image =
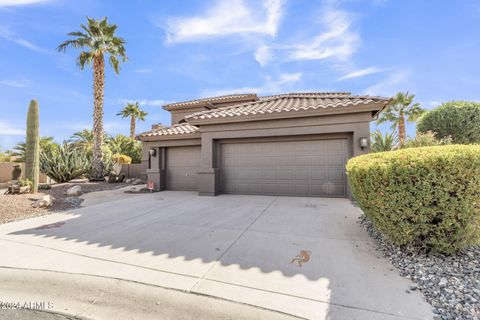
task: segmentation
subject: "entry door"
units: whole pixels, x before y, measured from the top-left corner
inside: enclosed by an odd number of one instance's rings
[[[348,139],[330,139],[323,140],[266,142],[226,143],[222,145],[222,193],[237,194],[278,195],[293,196],[313,196],[346,197],[346,181],[345,166],[348,156]]]

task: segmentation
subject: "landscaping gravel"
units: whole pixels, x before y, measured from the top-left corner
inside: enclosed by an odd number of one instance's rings
[[[399,269],[401,275],[415,282],[407,291],[419,290],[423,293],[426,299],[433,307],[434,319],[480,319],[480,246],[472,247],[450,256],[434,254],[419,253],[405,247],[400,247],[385,239],[379,232],[375,230],[366,216],[362,215],[360,219],[360,223],[376,241],[378,248],[393,265]]]
[[[80,185],[83,193],[116,189],[129,185],[125,183],[118,183],[112,184],[105,182],[77,182],[75,183],[70,183],[54,184],[50,190],[41,190],[36,194],[26,194],[4,195],[5,189],[0,189],[0,224],[48,214],[54,212],[63,211],[75,208],[80,207],[83,200],[81,197],[67,197],[65,193],[67,189],[75,185]],[[53,206],[46,208],[34,208],[32,205],[35,201],[47,194],[51,195],[54,199]]]

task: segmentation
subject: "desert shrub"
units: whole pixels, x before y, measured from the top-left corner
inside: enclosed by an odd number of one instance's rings
[[[480,145],[451,145],[403,149],[394,151],[368,154],[350,159],[347,164],[347,173],[352,192],[359,205],[376,228],[395,243],[445,253],[451,253],[460,249],[480,242]]]
[[[480,103],[464,101],[451,101],[443,104],[437,108],[426,113],[417,121],[417,131],[425,133],[429,131],[433,131],[438,139],[445,138],[450,136],[453,143],[462,144],[467,144],[480,143]]]
[[[379,130],[375,130],[371,135],[372,142],[371,144],[371,148],[372,152],[379,152],[388,151],[392,150],[396,148],[398,144],[398,136],[395,131],[389,132],[385,132],[385,134],[384,134]]]
[[[425,133],[419,132],[416,134],[415,138],[408,140],[403,147],[404,148],[420,147],[429,146],[434,146],[447,145],[452,144],[452,140],[451,137],[440,138],[436,138],[435,134],[433,132],[429,131]]]
[[[61,145],[56,145],[48,149],[42,150],[40,154],[40,171],[52,179],[59,183],[67,182],[73,179],[79,178],[88,172],[90,168],[91,162],[87,155],[70,144],[65,142]]]
[[[131,163],[141,163],[141,158],[142,146],[141,142],[135,140],[135,139],[120,134],[113,137],[109,138],[107,142],[109,147],[114,154],[121,154],[126,155],[130,157],[132,161]]]
[[[112,161],[116,163],[123,164],[131,164],[132,160],[129,156],[121,154],[114,154],[112,157]]]

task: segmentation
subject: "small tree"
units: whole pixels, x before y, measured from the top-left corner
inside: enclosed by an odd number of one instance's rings
[[[379,124],[387,122],[392,122],[392,128],[396,128],[398,131],[399,145],[403,146],[406,140],[406,121],[413,122],[417,120],[419,116],[426,111],[421,107],[419,103],[412,103],[416,95],[410,94],[407,92],[398,92],[392,99],[392,100],[383,111],[377,121],[378,125]]]
[[[480,143],[480,103],[465,101],[451,101],[443,104],[437,108],[427,112],[419,119],[417,126],[417,131],[424,133],[430,131],[434,133],[436,138],[441,139],[451,137],[453,143],[460,144],[471,144]]]
[[[149,114],[146,112],[141,110],[138,102],[133,102],[135,103],[127,103],[123,110],[116,114],[119,116],[123,116],[121,117],[124,118],[130,117],[130,138],[135,138],[135,134],[136,122],[137,119],[143,121],[145,120],[145,117]]]

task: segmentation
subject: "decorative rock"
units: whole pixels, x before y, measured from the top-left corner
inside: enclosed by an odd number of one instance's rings
[[[54,199],[51,195],[45,195],[32,204],[33,207],[36,208],[42,208],[49,207],[53,205]]]
[[[400,275],[416,283],[408,288],[413,291],[418,290],[422,292],[426,299],[433,307],[433,319],[480,319],[480,271],[480,246],[474,246],[449,256],[417,252],[407,247],[400,247],[385,239],[379,232],[375,230],[371,223],[366,217],[362,216],[359,221],[367,231],[376,241],[378,248],[391,263],[398,268]]]
[[[132,181],[132,184],[135,185],[143,184],[143,181],[140,179],[136,179]]]
[[[67,197],[71,197],[78,196],[82,194],[82,191],[81,186],[77,185],[70,187],[66,192]]]

